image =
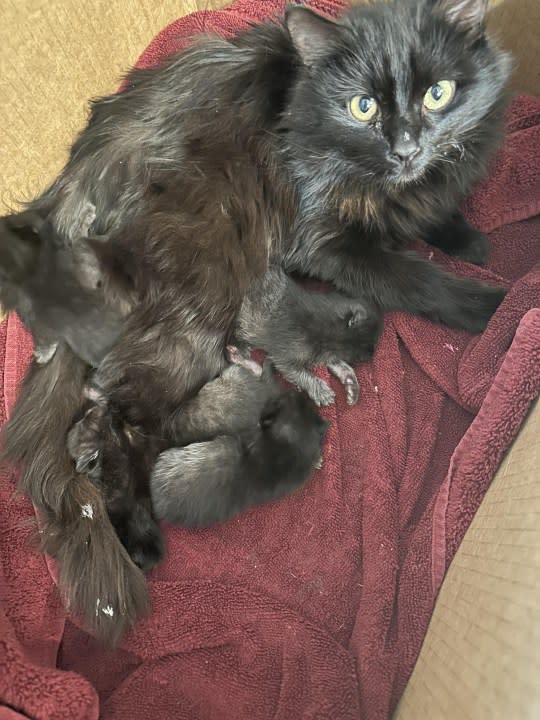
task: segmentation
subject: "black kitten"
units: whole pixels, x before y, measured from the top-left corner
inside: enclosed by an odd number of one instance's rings
[[[86,389],[86,401],[82,417],[67,433],[67,446],[78,476],[87,478],[95,485],[103,499],[110,520],[122,544],[135,564],[146,573],[153,569],[163,557],[163,544],[160,530],[154,518],[150,500],[148,484],[151,471],[158,452],[168,446],[161,438],[144,433],[141,428],[130,426],[110,411],[105,398],[90,385]],[[114,601],[109,601],[110,607],[115,607]]]
[[[301,388],[319,405],[329,405],[336,397],[328,384],[309,371],[315,366],[326,365],[332,374],[346,387],[348,405],[357,403],[359,392],[357,378],[352,368],[371,357],[380,331],[381,318],[375,307],[365,302],[336,293],[318,293],[306,291],[279,268],[269,268],[260,284],[245,297],[235,327],[235,339],[249,348],[263,349],[284,378]]]
[[[321,460],[321,447],[328,423],[319,417],[314,403],[303,393],[279,390],[276,384],[263,377],[256,379],[251,370],[236,365],[224,372],[221,377],[205,386],[197,398],[186,406],[184,416],[185,437],[209,439],[164,451],[159,456],[153,470],[150,485],[154,510],[158,518],[181,525],[204,526],[227,519],[245,508],[284,496],[304,483]]]
[[[148,478],[152,473],[151,488],[155,513],[158,518],[188,525],[210,524],[227,518],[245,508],[286,494],[305,482],[321,456],[321,445],[328,424],[319,417],[312,401],[303,394],[284,390],[276,382],[268,360],[264,369],[252,360],[242,358],[232,347],[228,354],[237,364],[227,367],[219,377],[204,386],[195,397],[185,403],[174,419],[174,436],[182,446],[166,450],[155,459],[164,443],[156,438],[146,437],[145,451],[139,458],[137,475],[144,478],[144,493],[148,498]],[[93,404],[68,434],[68,448],[78,471],[86,473],[103,491],[110,517],[124,545],[136,563],[144,570],[150,569],[161,556],[161,539],[157,527],[148,521],[151,516],[150,509],[137,502],[138,488],[127,481],[134,474],[124,465],[129,453],[118,452],[118,448],[131,444],[138,429],[114,422],[104,410],[104,399],[90,393]]]
[[[99,288],[104,278],[95,251],[84,243],[94,216],[94,208],[90,205],[78,220],[78,227],[73,229],[78,238],[75,250],[59,242],[51,224],[38,213],[31,211],[0,219],[0,302],[5,311],[16,310],[27,328],[32,332],[35,347],[34,354],[40,364],[50,360],[60,342],[65,342],[81,358],[90,365],[97,366],[116,340],[122,327],[123,316],[122,307],[118,302],[106,303]]]

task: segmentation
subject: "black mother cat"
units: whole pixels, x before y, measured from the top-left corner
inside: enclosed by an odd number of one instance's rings
[[[420,238],[469,262],[482,263],[488,252],[485,238],[467,224],[457,209],[464,195],[483,174],[497,144],[503,107],[504,87],[510,70],[509,58],[494,47],[483,31],[488,0],[406,0],[357,7],[339,23],[326,21],[307,10],[295,8],[288,11],[287,26],[302,62],[282,122],[289,163],[301,201],[293,246],[287,255],[286,266],[332,282],[347,293],[367,295],[384,310],[403,310],[473,332],[480,332],[506,293],[501,289],[481,287],[478,283],[454,277],[403,248]]]
[[[482,330],[506,292],[449,274],[405,247],[421,237],[469,260],[482,261],[486,241],[457,214],[460,201],[483,172],[496,146],[510,61],[484,35],[487,0],[396,0],[355,8],[338,23],[321,18],[304,8],[290,8],[282,24],[263,23],[230,40],[205,37],[158,68],[130,72],[123,92],[97,101],[60,177],[28,207],[47,218],[63,252],[74,252],[70,268],[81,283],[90,282],[92,301],[114,312],[116,300],[127,315],[123,333],[98,369],[99,386],[121,420],[136,422],[150,432],[164,432],[170,415],[222,369],[224,349],[245,297],[260,285],[272,263],[332,282],[351,296],[367,297],[383,310],[404,310],[474,332]],[[45,518],[44,547],[58,558],[61,584],[74,605],[82,604],[88,621],[99,633],[109,634],[110,615],[95,614],[95,598],[108,597],[116,609],[117,632],[135,620],[144,604],[141,576],[113,534],[102,499],[88,478],[73,473],[64,438],[80,412],[89,368],[65,342],[74,335],[64,327],[52,362],[31,369],[4,435],[7,458],[22,463],[22,484]],[[132,287],[116,287],[114,273],[99,286],[85,270],[80,244],[81,218],[90,203],[96,210],[89,230],[119,252],[133,252]],[[283,364],[286,343],[270,351],[277,365]],[[82,541],[88,540],[85,565],[76,562]],[[3,225],[25,235],[19,223],[11,221]],[[83,511],[92,495],[92,523]]]

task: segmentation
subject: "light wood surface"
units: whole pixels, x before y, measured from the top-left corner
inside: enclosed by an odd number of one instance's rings
[[[540,716],[540,405],[538,401],[510,451],[504,460],[456,555],[443,584],[420,656],[397,713],[396,720],[538,720]]]

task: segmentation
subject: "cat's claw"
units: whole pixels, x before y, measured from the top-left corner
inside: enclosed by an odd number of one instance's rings
[[[338,360],[327,364],[328,369],[344,387],[346,392],[346,401],[348,405],[354,405],[358,402],[359,396],[359,383],[353,368],[342,360]]]

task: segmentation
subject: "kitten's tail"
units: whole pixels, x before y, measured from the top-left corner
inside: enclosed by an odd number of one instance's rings
[[[67,451],[66,438],[68,431],[81,414],[87,366],[62,343],[46,366],[33,362],[22,385],[16,406],[3,431],[3,456],[8,462],[21,468],[21,489],[29,496],[40,512],[41,549],[55,558],[58,565],[58,583],[68,609],[79,615],[87,628],[108,644],[114,644],[122,634],[147,609],[147,588],[144,573],[132,562],[111,524],[100,489],[86,476],[75,472]]]

